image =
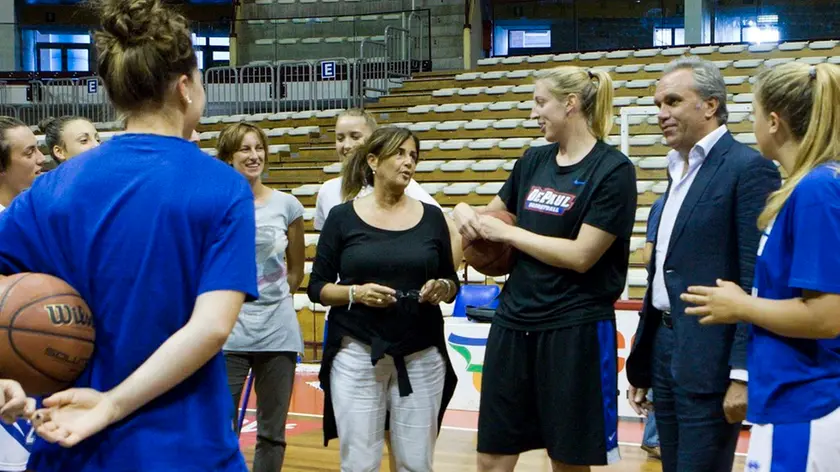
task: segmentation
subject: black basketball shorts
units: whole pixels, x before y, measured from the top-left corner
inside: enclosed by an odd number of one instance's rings
[[[618,397],[616,327],[613,319],[559,329],[528,332],[503,328],[494,323],[490,330],[486,347],[482,378],[477,449],[479,453],[513,455],[535,449],[546,449],[551,459],[570,465],[607,465],[619,460],[617,429],[618,424],[617,403]]]

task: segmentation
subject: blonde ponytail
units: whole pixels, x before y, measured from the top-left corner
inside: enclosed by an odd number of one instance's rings
[[[840,143],[835,134],[840,127],[840,67],[826,63],[813,66],[796,62],[791,62],[763,71],[758,77],[755,87],[755,99],[766,115],[772,112],[777,113],[790,128],[794,138],[800,142],[795,163],[782,187],[771,195],[765,208],[759,217],[758,224],[760,229],[765,229],[778,214],[800,181],[815,168],[825,163],[840,159]]]
[[[562,101],[570,94],[576,94],[581,100],[581,110],[589,125],[592,134],[598,139],[603,140],[608,136],[613,124],[613,85],[612,80],[608,72],[598,69],[586,69],[574,66],[561,66],[540,72],[536,76],[536,81],[544,81],[555,98]]]
[[[596,83],[596,89],[592,111],[589,117],[593,133],[599,140],[605,140],[609,133],[613,125],[613,98],[614,94],[613,83],[609,73],[603,70],[591,70],[591,73]]]

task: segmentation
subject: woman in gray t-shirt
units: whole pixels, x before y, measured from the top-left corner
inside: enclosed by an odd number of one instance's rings
[[[239,123],[230,126],[221,132],[217,143],[218,158],[230,164],[250,182],[255,198],[256,220],[256,258],[259,294],[259,299],[244,305],[232,332],[224,347],[228,379],[236,411],[249,368],[254,372],[257,401],[257,444],[254,459],[254,472],[270,471],[275,472],[281,468],[285,451],[285,426],[294,380],[297,355],[304,351],[303,337],[294,307],[293,296],[301,284],[304,276],[305,253],[303,216],[304,208],[294,196],[269,188],[262,183],[261,176],[265,169],[268,141],[264,132],[256,126],[248,123]]]

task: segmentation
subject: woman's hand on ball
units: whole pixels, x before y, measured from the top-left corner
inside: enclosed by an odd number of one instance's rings
[[[481,239],[480,230],[479,215],[471,206],[465,203],[459,203],[454,209],[452,215],[458,231],[462,237],[468,240]]]
[[[486,215],[481,215],[478,217],[479,225],[479,229],[480,237],[487,240],[495,242],[506,242],[506,239],[514,227],[497,218]]]
[[[449,298],[451,289],[450,282],[443,279],[434,279],[426,282],[420,291],[420,296],[419,300],[421,303],[426,302],[433,304],[438,304]]]
[[[357,288],[355,292],[355,303],[361,303],[370,307],[379,308],[384,308],[396,302],[396,292],[394,289],[381,285],[373,283],[368,283]]]
[[[108,427],[120,418],[119,408],[109,395],[92,389],[77,389],[73,388],[57,393],[47,398],[43,402],[44,408],[35,412],[32,419],[37,434],[48,442],[57,443],[64,447],[71,447]]]
[[[19,418],[23,417],[27,418],[33,414],[35,409],[35,399],[27,398],[23,389],[19,383],[13,380],[7,379],[0,379],[0,418],[7,424],[12,424]]]

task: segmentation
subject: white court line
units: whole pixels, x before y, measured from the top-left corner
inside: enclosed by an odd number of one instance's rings
[[[289,415],[299,416],[315,418],[323,418],[323,415],[319,414],[315,414],[299,413],[289,412]]]
[[[447,426],[443,426],[442,429],[456,431],[477,433],[477,428],[471,428]],[[315,418],[323,418],[323,415],[317,414],[301,413],[289,412],[288,415],[293,416],[297,416]],[[639,443],[627,442],[618,441],[620,446],[631,447],[639,447],[642,445]],[[745,457],[748,455],[744,453],[737,453],[736,451],[735,456]],[[245,410],[247,412],[256,413],[256,409],[250,409],[250,408]]]

